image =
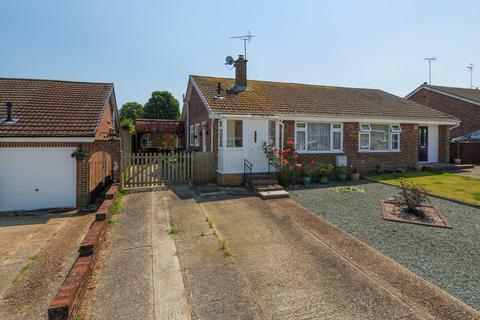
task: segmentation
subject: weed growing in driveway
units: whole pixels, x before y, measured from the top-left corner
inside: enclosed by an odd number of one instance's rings
[[[39,253],[37,253],[29,257],[29,260],[34,261],[39,257]]]
[[[25,273],[27,272],[30,266],[30,263],[29,263],[25,265],[20,269],[20,270],[13,280],[12,279],[12,283],[16,283],[19,278]]]
[[[85,320],[85,318],[81,315],[76,315],[75,320]]]
[[[365,193],[365,191],[363,188],[354,186],[340,186],[336,187],[329,188],[330,192],[331,191],[339,193]]]
[[[173,255],[175,256],[179,256],[179,252],[180,251],[176,250]]]
[[[174,235],[178,233],[178,230],[172,216],[170,216],[168,220],[169,227],[168,234]]]
[[[55,238],[58,233],[56,230],[55,232],[54,232],[50,235],[49,236],[47,239],[47,242],[49,242]]]
[[[206,220],[205,220],[207,223],[209,227],[209,228],[213,228],[213,219],[209,217],[206,217]]]
[[[219,240],[219,244],[220,250],[222,250],[224,254],[225,257],[227,257],[231,255],[228,249],[228,244],[227,240],[223,239],[221,240]]]
[[[109,225],[112,226],[112,227],[116,225],[118,221],[116,219],[112,218],[110,218],[108,222]]]

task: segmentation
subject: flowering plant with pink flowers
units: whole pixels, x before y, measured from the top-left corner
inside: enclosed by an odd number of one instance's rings
[[[272,163],[278,165],[281,169],[281,182],[285,185],[289,185],[295,183],[303,169],[303,165],[299,158],[298,154],[295,150],[295,146],[293,141],[289,140],[283,149],[281,150],[273,145],[268,145],[267,143],[264,147],[264,150],[267,157]]]

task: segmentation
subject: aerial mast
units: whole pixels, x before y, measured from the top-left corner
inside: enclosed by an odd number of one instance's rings
[[[244,43],[244,58],[247,59],[247,41],[250,42],[251,38],[252,38],[256,35],[252,35],[249,30],[247,35],[235,36],[230,36],[230,39],[239,39],[243,41]]]

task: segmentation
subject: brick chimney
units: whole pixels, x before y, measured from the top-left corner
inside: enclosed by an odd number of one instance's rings
[[[242,91],[246,90],[247,86],[247,60],[244,59],[244,55],[239,55],[238,59],[235,62],[236,73],[235,84],[235,89],[238,91]]]

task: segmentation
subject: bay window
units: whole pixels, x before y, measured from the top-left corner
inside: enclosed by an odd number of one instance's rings
[[[359,129],[359,151],[400,151],[400,135],[401,129],[400,125],[376,124],[360,124]]]
[[[343,128],[342,124],[336,123],[330,124],[332,123],[297,122],[295,125],[295,142],[296,150],[300,152],[329,152],[342,151]]]

